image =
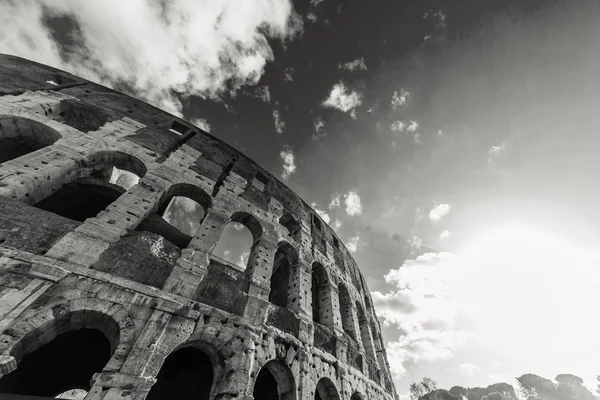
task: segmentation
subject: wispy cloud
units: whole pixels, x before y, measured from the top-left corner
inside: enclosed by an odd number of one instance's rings
[[[394,132],[400,132],[404,131],[407,126],[405,123],[399,120],[397,121],[395,121],[390,125],[390,129]]]
[[[362,101],[360,93],[347,88],[344,83],[340,82],[333,86],[328,98],[321,103],[322,106],[328,108],[334,108],[344,112],[351,112],[355,108],[361,105]]]
[[[440,239],[446,239],[450,237],[451,236],[451,232],[447,230],[443,231],[440,235]]]
[[[315,140],[320,138],[324,136],[326,136],[326,134],[324,131],[325,124],[322,118],[323,117],[316,117],[313,122],[313,124],[315,131],[312,136],[312,140]]]
[[[450,205],[444,203],[442,204],[437,205],[431,209],[429,215],[429,219],[434,222],[438,222],[439,221],[450,212]]]
[[[284,161],[283,168],[283,172],[281,176],[284,181],[289,179],[290,176],[296,171],[295,158],[292,148],[288,146],[284,146],[280,153],[280,158]]]
[[[289,82],[293,82],[293,74],[295,71],[295,69],[291,67],[286,67],[284,71],[284,81]]]
[[[410,93],[404,89],[401,89],[400,92],[396,91],[394,91],[391,102],[392,108],[395,112],[398,108],[407,104],[408,97],[410,96]]]
[[[480,370],[480,369],[481,368],[474,364],[470,363],[462,363],[457,366],[446,368],[447,371],[455,371],[468,376],[472,376],[473,375]]]
[[[335,231],[339,231],[342,225],[342,222],[338,219],[337,219],[333,222],[332,227]]]
[[[354,236],[347,239],[346,246],[349,251],[354,253],[358,250],[359,240],[360,240],[359,236]]]
[[[414,132],[418,129],[419,125],[420,124],[416,121],[410,121],[410,122],[406,128],[407,132]]]
[[[280,112],[277,110],[273,110],[272,114],[274,122],[274,126],[277,133],[282,134],[286,124],[285,123],[281,117]]]
[[[257,83],[267,62],[273,60],[273,53],[268,44],[267,38],[286,40],[301,29],[301,21],[289,0],[263,0],[242,3],[231,0],[215,2],[194,2],[177,0],[169,2],[135,1],[111,2],[110,7],[101,2],[87,2],[55,1],[51,2],[21,1],[4,3],[0,19],[0,52],[14,54],[63,69],[93,81],[113,87],[117,85],[129,88],[132,94],[176,115],[182,115],[181,97],[195,96],[215,98],[230,90]],[[62,48],[45,22],[46,17],[69,17],[78,31],[78,40],[68,48]]]
[[[270,103],[271,99],[271,96],[269,88],[267,85],[263,85],[256,87],[254,91],[253,97],[261,99],[262,101],[266,103]]]
[[[341,195],[337,193],[333,195],[332,194],[331,200],[328,207],[330,208],[328,209],[332,209],[340,207],[341,203]]]
[[[346,207],[346,213],[350,216],[362,215],[362,209],[361,198],[357,190],[352,190],[344,195],[344,200]]]
[[[190,123],[205,131],[206,132],[210,132],[211,130],[211,126],[207,121],[205,118],[194,118],[190,120]]]
[[[362,57],[359,59],[354,60],[342,64],[342,63],[338,64],[338,68],[343,70],[352,71],[361,70],[366,71],[367,67],[365,63],[363,58]]]
[[[325,210],[321,209],[319,205],[316,203],[311,203],[311,206],[320,217],[328,224],[330,223],[331,219],[329,215]]]

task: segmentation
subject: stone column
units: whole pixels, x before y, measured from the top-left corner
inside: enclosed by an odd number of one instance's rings
[[[275,254],[277,250],[277,243],[270,236],[263,232],[262,236],[257,242],[253,244],[249,257],[246,272],[249,279],[248,295],[268,301],[270,290],[270,281],[272,273]]]

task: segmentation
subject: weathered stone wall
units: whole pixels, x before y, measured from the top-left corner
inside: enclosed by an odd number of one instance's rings
[[[271,369],[279,387],[287,390],[279,398],[313,400],[318,389],[325,398],[348,400],[356,392],[366,399],[391,399],[396,396],[369,293],[354,260],[333,231],[296,194],[247,157],[198,128],[138,100],[43,65],[0,54],[0,149],[0,215],[0,377],[17,369],[21,359],[64,332],[87,328],[100,330],[111,343],[110,361],[92,378],[87,400],[144,399],[155,382],[166,356],[183,347],[196,346],[210,357],[214,375],[210,399],[252,399],[254,384],[262,367]],[[195,237],[171,232],[155,212],[175,195],[189,197],[203,206],[205,213]],[[253,246],[245,269],[222,262],[211,254],[229,221],[243,223],[253,234]],[[64,200],[83,188],[88,191],[88,210],[66,210],[71,218],[58,215],[41,206],[52,194],[63,193]],[[285,258],[289,276],[286,308],[268,302],[275,257]],[[137,174],[141,181],[126,191],[106,185],[99,178],[112,166]],[[14,157],[20,141],[31,141],[35,146]],[[268,179],[263,191],[251,184],[257,174]],[[337,287],[344,287],[344,325]],[[322,266],[318,281],[312,278],[314,265]],[[320,304],[313,316],[313,289]]]

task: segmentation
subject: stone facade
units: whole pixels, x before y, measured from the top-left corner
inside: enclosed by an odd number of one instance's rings
[[[87,391],[86,400],[177,398],[271,400],[396,399],[380,329],[366,284],[353,258],[334,233],[303,200],[249,158],[197,127],[131,97],[49,67],[12,56],[0,55],[0,378],[0,392],[51,397],[74,387]],[[226,224],[234,220],[248,228],[254,238],[245,270],[212,255]],[[175,196],[190,198],[201,205],[205,213],[193,238],[164,222],[159,212]],[[113,167],[138,175],[139,182],[127,190],[107,180]]]

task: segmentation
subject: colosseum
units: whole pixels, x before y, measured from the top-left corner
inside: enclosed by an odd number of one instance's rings
[[[0,399],[65,398],[67,392],[89,400],[165,399],[328,400],[397,399],[378,322],[366,284],[354,260],[333,230],[296,194],[245,155],[193,125],[134,98],[42,64],[5,54],[0,59]],[[252,241],[245,269],[213,254],[227,224],[240,223],[251,232]],[[174,198],[188,198],[203,208],[195,233],[183,232],[165,219],[166,208]],[[135,178],[130,185],[114,179],[116,171]]]

